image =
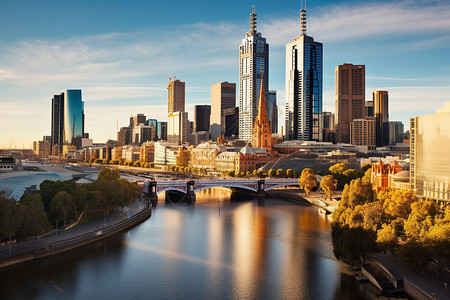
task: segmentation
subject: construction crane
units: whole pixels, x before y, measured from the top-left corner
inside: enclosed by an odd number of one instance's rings
[[[171,75],[170,77],[168,74],[163,67],[160,62],[156,59],[155,59],[156,61],[159,65],[168,78],[170,82],[171,81],[172,81]],[[175,81],[175,76],[174,79]]]

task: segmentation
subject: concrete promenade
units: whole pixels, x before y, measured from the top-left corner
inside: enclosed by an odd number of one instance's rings
[[[410,295],[415,299],[431,299],[446,300],[450,299],[450,274],[447,270],[442,270],[439,278],[437,277],[438,271],[437,265],[433,263],[429,263],[426,269],[421,272],[412,270],[409,266],[388,253],[376,253],[368,255],[368,258],[378,262],[391,272],[394,276],[403,278],[405,289],[406,290],[408,285],[414,288],[414,295]],[[405,281],[411,282],[409,284],[405,282]],[[445,283],[447,283],[447,288],[445,284]]]
[[[17,258],[17,262],[24,261],[64,251],[67,249],[76,247],[105,237],[111,235],[124,229],[127,224],[136,224],[132,222],[137,217],[142,218],[142,212],[152,209],[146,200],[137,200],[128,207],[117,208],[109,213],[106,217],[84,224],[75,227],[64,231],[58,230],[58,232],[47,236],[43,238],[11,244],[11,249],[8,244],[0,247],[0,268],[15,264],[15,258],[26,257],[22,260]]]

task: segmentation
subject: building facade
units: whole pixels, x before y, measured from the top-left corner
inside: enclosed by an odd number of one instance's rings
[[[168,113],[179,112],[177,111],[184,112],[185,110],[185,82],[180,82],[182,81],[178,80],[173,79],[175,80],[169,82],[167,87],[168,93]]]
[[[267,117],[264,90],[261,86],[257,117],[255,118],[252,139],[252,146],[256,148],[260,148],[265,149],[270,153],[272,153],[272,134],[269,122]]]
[[[389,95],[388,91],[373,91],[373,97],[374,115],[376,122],[376,146],[381,147],[385,145],[389,145],[389,114],[388,95]]]
[[[264,82],[264,92],[268,94],[269,78],[269,45],[264,37],[257,30],[256,22],[257,16],[255,12],[255,7],[253,6],[250,16],[250,31],[246,33],[246,37],[242,39],[242,43],[239,48],[239,134],[239,138],[250,142],[252,138],[253,123],[257,113],[259,91],[261,87],[261,83]]]
[[[209,105],[195,105],[194,108],[194,122],[193,131],[195,132],[204,131],[208,131],[209,133],[210,124],[211,106]]]
[[[404,138],[404,125],[402,122],[396,121],[390,121],[389,124],[389,145],[394,145],[398,143],[402,143]]]
[[[271,132],[273,133],[277,133],[278,131],[278,114],[277,95],[277,91],[275,90],[269,90],[268,93],[266,101],[266,108],[267,116],[270,126]]]
[[[168,126],[167,141],[170,143],[181,144],[185,144],[189,141],[190,131],[190,126],[188,118],[188,112],[177,112],[169,113],[168,118]]]
[[[51,148],[59,151],[52,151],[52,155],[59,155],[59,153],[62,153],[63,141],[64,116],[64,92],[59,95],[55,95],[52,99],[52,108],[51,131]]]
[[[363,119],[365,116],[365,65],[355,65],[346,63],[335,68],[335,97],[336,129],[337,141],[343,143],[350,143],[350,123],[355,119]]]
[[[450,102],[447,102],[444,108],[438,109],[436,113],[417,117],[410,119],[410,174],[411,186],[418,197],[428,198],[446,202],[450,201],[450,157],[449,153],[450,145]]]
[[[364,119],[354,119],[350,124],[350,144],[357,146],[367,146],[368,150],[373,150],[376,148],[375,141],[376,143],[375,134],[375,120],[372,118],[368,118]]]
[[[322,105],[323,65],[323,47],[322,43],[314,41],[312,37],[306,35],[306,10],[301,10],[301,32],[299,37],[295,38],[293,42],[286,44],[286,83],[285,90],[286,100],[285,123],[285,140],[307,140],[322,141],[322,126],[321,121]]]
[[[236,107],[236,83],[220,82],[215,84],[211,85],[211,108],[210,125],[212,126],[211,135],[211,140],[216,140],[220,135],[225,134],[226,127],[223,123],[223,118],[227,110],[232,109]]]

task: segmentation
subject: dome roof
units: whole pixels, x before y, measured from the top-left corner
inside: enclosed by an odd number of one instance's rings
[[[409,180],[410,176],[410,172],[408,171],[401,171],[397,173],[392,176],[393,179],[398,180]]]

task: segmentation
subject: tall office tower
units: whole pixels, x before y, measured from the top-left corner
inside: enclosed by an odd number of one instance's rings
[[[365,119],[354,119],[350,124],[350,144],[357,146],[367,146],[369,150],[375,150],[375,121],[373,117],[369,117]]]
[[[130,127],[122,127],[118,133],[117,132],[117,137],[118,145],[121,146],[131,144],[131,134]]]
[[[236,107],[236,83],[220,82],[215,84],[211,85],[211,104],[210,129],[211,139],[216,141],[220,134],[225,134],[225,130],[226,128],[222,121],[223,120],[224,112],[228,110]]]
[[[82,100],[82,91],[78,89],[76,90],[66,90],[64,97],[64,122],[63,145],[74,145],[78,149],[80,149],[82,145],[82,139],[84,135],[84,103]]]
[[[167,87],[168,91],[168,113],[177,112],[177,111],[184,112],[185,110],[185,82],[180,82],[182,81],[178,80],[173,79],[175,80],[169,82]]]
[[[388,91],[374,91],[373,94],[374,111],[374,115],[376,122],[376,146],[381,147],[385,145],[389,145],[389,121],[388,98]]]
[[[205,131],[209,132],[210,123],[211,107],[210,105],[195,105],[194,108],[194,121],[193,130],[194,132]]]
[[[54,151],[62,154],[63,140],[64,116],[64,92],[59,95],[55,95],[52,99],[52,109],[51,132],[51,149],[53,150],[57,144],[58,151]],[[57,155],[56,153],[52,153],[53,155]]]
[[[157,122],[157,140],[162,140],[166,141],[167,139],[167,122]]]
[[[366,101],[365,104],[365,116],[368,117],[374,117],[374,106],[373,101]]]
[[[277,91],[275,90],[269,90],[267,99],[268,98],[266,102],[266,107],[267,115],[270,126],[271,132],[273,133],[277,133],[278,131],[278,116],[277,95]]]
[[[257,114],[258,98],[262,80],[264,83],[264,93],[268,93],[269,80],[268,76],[269,72],[269,44],[266,43],[266,39],[257,31],[257,16],[255,13],[255,8],[253,5],[250,17],[250,31],[246,33],[246,37],[242,39],[242,43],[239,48],[240,57],[239,66],[239,138],[247,141],[251,141],[254,120]]]
[[[132,128],[139,125],[144,124],[142,125],[147,125],[147,123],[146,116],[143,114],[138,114],[135,116],[131,116],[130,119],[130,123],[129,127]]]
[[[346,63],[335,68],[335,101],[336,123],[336,129],[337,141],[343,143],[350,143],[350,123],[355,119],[363,119],[365,116],[365,65],[355,65]]]
[[[306,35],[306,10],[301,9],[301,27],[300,36],[295,38],[293,42],[286,44],[286,78],[285,89],[286,101],[285,124],[285,140],[307,140],[322,141],[322,128],[321,119],[322,109],[323,57],[323,47],[322,43],[314,41],[312,37]]]
[[[188,119],[188,112],[174,112],[168,114],[167,139],[169,143],[183,144],[187,144],[190,134],[190,123]]]
[[[150,141],[156,141],[158,140],[157,133],[157,119],[148,119],[147,122],[147,124],[150,128]]]
[[[404,125],[402,122],[398,121],[390,121],[389,124],[389,145],[394,145],[397,143],[402,143],[404,138]]]
[[[324,112],[322,113],[323,135],[323,141],[328,142],[335,142],[335,114],[330,112]]]
[[[223,111],[222,122],[222,128],[223,136],[226,138],[237,138],[239,133],[239,107],[233,107],[235,108],[230,108]]]
[[[448,204],[450,200],[450,157],[449,153],[450,143],[450,102],[446,102],[444,108],[437,109],[436,113],[416,117],[410,119],[410,128],[411,132],[410,145],[410,180],[411,186],[417,197],[437,200],[437,204]]]
[[[256,148],[261,148],[266,149],[270,154],[272,151],[272,133],[270,127],[269,121],[266,112],[266,107],[265,100],[264,89],[265,88],[261,87],[258,108],[258,113],[256,118],[255,118],[253,131],[252,138],[252,146]]]

